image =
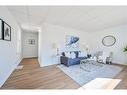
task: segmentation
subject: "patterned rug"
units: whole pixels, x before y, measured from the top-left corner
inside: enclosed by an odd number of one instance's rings
[[[82,64],[85,66],[83,67],[90,70],[88,71],[81,68],[80,69],[80,65],[75,65],[68,67],[67,67],[63,65],[58,65],[58,69],[59,68],[66,74],[79,84],[81,86],[82,86],[87,83],[91,81],[92,80],[96,79],[97,78],[112,78],[116,76],[123,68],[123,67],[118,66],[114,65],[110,65],[106,64],[95,63],[95,64]],[[99,65],[95,65],[97,64],[101,64]]]

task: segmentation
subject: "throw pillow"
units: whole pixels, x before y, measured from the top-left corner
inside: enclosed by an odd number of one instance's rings
[[[65,56],[69,58],[71,58],[70,52],[65,52]]]
[[[72,59],[76,58],[76,54],[73,52],[71,52],[71,57]]]
[[[87,52],[79,52],[78,57],[87,57]]]

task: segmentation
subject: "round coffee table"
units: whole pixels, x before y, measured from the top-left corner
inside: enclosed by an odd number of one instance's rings
[[[96,65],[97,66],[101,66],[102,68],[103,64],[101,64],[95,59],[97,58],[92,57],[94,58],[89,58],[81,60],[80,63],[80,68],[86,71],[90,72],[91,65],[88,66],[88,64]]]

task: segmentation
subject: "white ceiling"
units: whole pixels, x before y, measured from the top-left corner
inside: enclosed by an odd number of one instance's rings
[[[11,12],[23,29],[27,29],[36,30],[44,23],[59,25],[66,27],[72,28],[83,31],[88,32],[92,32],[104,29],[105,28],[116,26],[124,24],[127,24],[127,6],[97,6],[99,7],[95,6],[54,6],[50,7],[46,6],[8,6],[9,11]]]

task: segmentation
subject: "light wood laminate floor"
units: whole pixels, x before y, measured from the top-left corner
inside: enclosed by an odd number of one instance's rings
[[[2,89],[77,89],[81,87],[73,80],[65,74],[58,68],[57,69],[56,65],[44,67],[39,67],[39,64],[36,58],[33,58],[29,59],[23,59],[20,64],[24,66],[23,69],[19,70],[15,70],[8,79],[2,87]],[[117,85],[118,86],[114,89],[127,89],[127,68],[125,65],[124,68],[115,78],[118,78],[123,80]]]
[[[24,66],[22,70],[15,70],[11,75],[7,81],[5,83],[2,88],[3,89],[69,89],[67,88],[75,89],[81,87],[78,84],[69,77],[63,73],[60,69],[56,67],[56,65],[44,67],[39,67],[39,64],[36,58],[33,58],[29,59],[23,59],[21,63],[20,64],[20,65],[24,65]]]

